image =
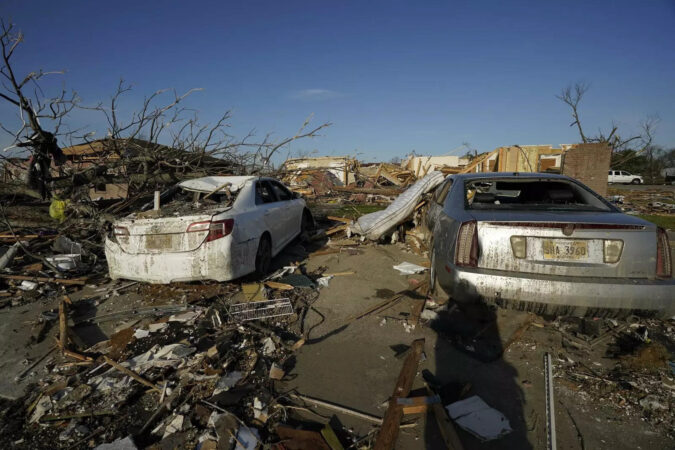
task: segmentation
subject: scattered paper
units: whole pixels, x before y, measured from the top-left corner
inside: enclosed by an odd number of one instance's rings
[[[397,270],[402,274],[407,275],[417,274],[423,272],[428,269],[419,265],[407,262],[402,263],[392,267]]]
[[[331,276],[324,276],[317,279],[316,281],[319,287],[319,288],[324,287],[328,287],[329,285],[330,280],[333,278],[332,274]]]

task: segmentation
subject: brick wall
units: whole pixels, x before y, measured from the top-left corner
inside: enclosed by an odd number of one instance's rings
[[[592,144],[579,144],[575,145],[564,153],[562,168],[562,174],[575,178],[580,181],[602,196],[607,196],[608,173],[610,166],[611,150],[608,145],[600,143],[594,143]]]

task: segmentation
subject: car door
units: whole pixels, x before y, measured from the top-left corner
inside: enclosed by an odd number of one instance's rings
[[[283,213],[273,188],[267,180],[258,179],[256,182],[255,193],[255,198],[256,208],[260,209],[262,213],[262,219],[272,238],[272,253],[275,254],[280,250],[283,245],[284,231],[281,219]]]
[[[280,245],[285,245],[297,235],[299,234],[301,226],[303,207],[302,202],[295,198],[291,191],[278,181],[270,180],[269,182],[275,192],[281,213],[279,219],[283,228],[283,239]]]

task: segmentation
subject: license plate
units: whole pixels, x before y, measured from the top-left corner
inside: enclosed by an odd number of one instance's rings
[[[585,259],[589,256],[588,249],[588,243],[585,241],[559,240],[547,239],[542,242],[543,255],[545,259],[566,260],[578,260]]]
[[[145,239],[145,243],[146,249],[151,250],[163,250],[172,248],[172,234],[156,234],[154,235],[146,235]]]

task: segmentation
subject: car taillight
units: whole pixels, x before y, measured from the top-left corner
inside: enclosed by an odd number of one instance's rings
[[[672,276],[672,267],[671,256],[667,232],[663,228],[659,227],[657,229],[657,262],[656,273],[658,277],[669,278]]]
[[[128,242],[128,238],[130,234],[128,228],[121,226],[113,226],[112,239],[115,242],[122,243],[126,244]]]
[[[114,226],[113,229],[113,234],[116,236],[128,236],[129,234],[128,228],[121,226]]]
[[[224,219],[226,220],[197,222],[190,224],[187,228],[186,232],[195,232],[208,231],[208,234],[206,238],[206,242],[217,240],[228,235],[232,232],[234,225],[234,219]]]
[[[478,260],[478,243],[477,226],[476,221],[471,221],[467,222],[464,222],[460,227],[455,247],[455,265],[462,266],[476,267]]]

